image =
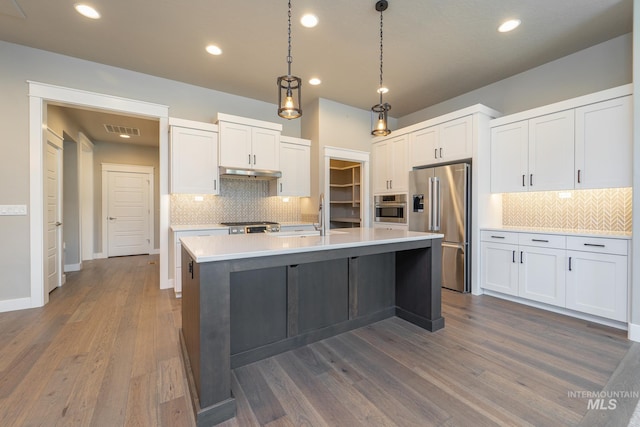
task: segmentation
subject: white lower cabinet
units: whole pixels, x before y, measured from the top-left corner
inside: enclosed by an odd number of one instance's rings
[[[611,241],[607,239],[577,239],[569,241],[569,246],[581,249],[567,251],[569,266],[567,273],[567,308],[623,322],[627,322],[628,280],[627,249],[627,242]]]
[[[174,292],[176,297],[180,298],[182,289],[181,256],[182,251],[180,239],[183,237],[192,236],[202,236],[225,235],[229,234],[228,228],[213,228],[211,229],[197,229],[174,231],[169,235],[171,236],[170,247],[173,251],[172,255],[170,254],[171,259],[173,259],[174,285]]]
[[[522,298],[622,322],[627,322],[628,262],[628,241],[624,239],[604,238],[595,238],[549,234],[490,231],[481,231],[481,287],[484,289]]]

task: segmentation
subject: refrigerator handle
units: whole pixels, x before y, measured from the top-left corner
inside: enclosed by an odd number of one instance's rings
[[[433,227],[433,231],[439,231],[441,224],[441,202],[440,181],[438,177],[434,177],[432,182],[433,190],[432,208],[433,210],[432,217]]]
[[[427,211],[427,231],[433,231],[433,177],[428,177],[428,195],[427,204],[428,202]]]

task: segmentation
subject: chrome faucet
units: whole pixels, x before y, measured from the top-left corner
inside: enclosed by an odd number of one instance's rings
[[[324,201],[324,193],[320,193],[319,208],[319,223],[317,224],[313,224],[315,229],[320,232],[320,236],[325,236],[326,232],[326,225],[323,217],[324,217],[323,211]]]

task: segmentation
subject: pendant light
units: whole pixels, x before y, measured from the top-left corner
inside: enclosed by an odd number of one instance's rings
[[[379,103],[375,105],[371,108],[372,114],[372,129],[371,134],[375,136],[385,136],[390,134],[391,132],[388,128],[388,118],[387,113],[391,108],[390,104],[383,102],[383,93],[387,91],[383,86],[383,12],[388,8],[388,1],[384,0],[378,0],[375,5],[375,10],[380,12],[380,76],[378,92],[379,92]]]
[[[287,62],[288,70],[287,75],[283,76],[277,78],[277,84],[279,89],[278,98],[278,115],[283,118],[288,119],[293,119],[298,118],[302,115],[301,102],[301,78],[291,75],[291,65],[292,61],[291,50],[291,1],[289,0],[288,5],[288,51]]]

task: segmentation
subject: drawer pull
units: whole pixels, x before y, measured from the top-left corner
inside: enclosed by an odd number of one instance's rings
[[[515,260],[515,255],[516,251],[514,251],[516,250],[512,251],[512,263],[513,263],[517,262]]]
[[[572,271],[572,257],[569,257],[569,271]]]
[[[497,239],[505,239],[505,237],[504,236],[500,236],[492,235],[489,237]]]
[[[598,247],[603,248],[606,246],[603,244],[598,244],[584,243],[584,246],[594,247]]]
[[[549,243],[549,241],[544,239],[530,239],[534,242],[538,242]]]
[[[520,263],[523,264],[523,251],[520,251]]]

